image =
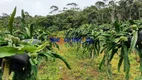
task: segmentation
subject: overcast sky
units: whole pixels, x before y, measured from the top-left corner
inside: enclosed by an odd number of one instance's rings
[[[30,15],[34,16],[35,15],[41,15],[45,16],[45,15],[49,14],[50,10],[51,12],[50,8],[53,4],[54,5],[58,6],[60,10],[64,9],[62,8],[65,7],[67,3],[71,3],[73,2],[78,4],[78,7],[82,8],[82,9],[87,6],[94,5],[96,1],[99,1],[97,0],[0,0],[0,15],[2,15],[2,13],[6,13],[10,14],[15,6],[17,6],[17,15],[20,15],[21,9],[24,9],[24,11],[27,11]]]

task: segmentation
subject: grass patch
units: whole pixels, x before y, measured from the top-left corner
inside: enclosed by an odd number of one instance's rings
[[[85,51],[81,48],[79,48],[78,51],[76,45],[72,46],[74,47],[69,46],[69,44],[60,44],[60,50],[56,49],[54,49],[55,51],[59,53],[67,60],[70,65],[72,69],[71,70],[67,69],[67,68],[64,63],[60,60],[56,60],[55,62],[49,61],[47,62],[43,61],[41,66],[38,68],[40,69],[38,73],[38,78],[39,80],[43,79],[50,80],[108,80],[104,69],[100,70],[98,68],[103,56],[103,54],[102,54],[93,60],[91,60],[90,56],[86,50],[86,52],[82,52]],[[140,77],[139,67],[139,63],[136,60],[137,55],[131,54],[130,57],[131,68],[130,73],[130,80],[142,80],[142,77]],[[117,71],[117,67],[118,61],[119,60],[118,55],[115,55],[111,63],[112,65],[112,80],[125,80],[125,73],[123,71],[123,66],[122,64],[121,68],[120,72]]]

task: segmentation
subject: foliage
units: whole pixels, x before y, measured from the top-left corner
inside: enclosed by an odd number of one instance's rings
[[[124,71],[126,75],[125,75],[127,80],[129,79],[130,64],[129,55],[136,49],[138,50],[138,54],[141,59],[141,43],[138,42],[141,41],[141,22],[133,21],[130,20],[127,24],[120,22],[116,21],[112,26],[108,26],[108,28],[104,27],[106,26],[102,26],[88,25],[89,24],[84,25],[77,29],[72,29],[68,31],[67,30],[66,37],[69,38],[88,38],[88,36],[91,40],[89,41],[87,40],[81,43],[85,51],[87,49],[91,54],[91,58],[93,59],[95,54],[95,57],[99,56],[103,51],[104,53],[104,57],[103,55],[102,61],[99,68],[102,69],[102,66],[104,66],[109,79],[111,79],[111,74],[112,76],[111,69],[111,62],[114,56],[114,55],[118,54],[119,58],[118,69],[119,72],[123,61],[124,65]],[[140,72],[141,70],[141,62],[140,64]]]
[[[40,62],[44,56],[48,61],[49,56],[50,57],[54,59],[56,58],[60,59],[66,64],[69,69],[71,69],[69,65],[65,59],[63,57],[56,53],[52,50],[52,45],[54,44],[55,46],[55,43],[52,43],[47,39],[48,33],[44,32],[44,30],[41,34],[39,33],[35,33],[34,26],[33,24],[28,25],[30,24],[25,23],[25,14],[23,10],[22,11],[22,20],[21,18],[22,27],[21,27],[22,29],[25,28],[25,30],[21,30],[21,31],[14,29],[13,22],[14,24],[14,19],[16,12],[16,6],[12,14],[9,19],[9,21],[8,32],[1,32],[0,39],[0,58],[3,59],[3,62],[0,63],[3,64],[2,67],[4,70],[3,73],[7,73],[5,69],[9,69],[8,72],[10,69],[10,74],[11,72],[12,66],[6,66],[5,68],[5,65],[17,65],[17,70],[14,70],[14,74],[13,78],[14,80],[18,80],[20,79],[22,80],[29,79],[31,80],[36,79],[38,70],[37,68],[39,64],[40,66]],[[14,64],[9,61],[13,59],[12,58],[13,56],[20,55],[18,54],[25,55],[24,54],[28,56],[28,61],[26,63],[28,64],[23,67],[22,66],[22,71],[21,68],[18,66],[25,65],[23,64],[16,64],[17,63],[15,60]],[[6,79],[5,74],[3,74],[3,77],[1,78]],[[33,39],[33,36],[39,38],[37,39]],[[58,48],[58,46],[56,43],[56,47]],[[10,76],[6,75],[8,79],[8,77]],[[16,37],[15,35],[19,35]],[[22,34],[20,35],[17,34]],[[23,69],[24,68],[26,69]]]
[[[98,25],[103,24],[107,24],[114,23],[115,20],[121,21],[134,20],[138,20],[142,18],[142,14],[141,16],[142,10],[142,5],[141,7],[142,1],[136,0],[116,0],[107,0],[103,1],[98,1],[92,5],[83,9],[82,10],[78,8],[80,6],[76,3],[68,3],[66,8],[62,10],[59,10],[58,6],[55,5],[51,6],[52,11],[50,12],[55,12],[55,11],[57,12],[51,15],[43,16],[38,15],[32,16],[27,12],[26,13],[25,11],[26,15],[22,17],[19,16],[15,17],[15,21],[14,21],[16,26],[18,27],[22,26],[21,25],[20,21],[24,19],[21,18],[25,18],[25,21],[23,22],[34,24],[38,27],[46,28],[46,29],[52,26],[57,26],[59,30],[66,30],[70,28],[77,28],[84,24],[96,24]],[[0,23],[1,27],[5,27],[7,24],[7,19],[9,16],[10,15],[6,14],[0,17]],[[73,6],[69,9],[67,8],[69,4],[70,5]]]
[[[24,12],[24,10],[21,11],[21,17],[19,16],[15,17],[16,11],[16,6],[11,16],[5,13],[4,15],[0,17],[0,28],[1,26],[0,35],[0,46],[2,46],[0,49],[2,53],[1,53],[0,57],[4,57],[7,56],[7,57],[22,53],[26,52],[30,58],[29,60],[31,64],[32,68],[31,72],[36,74],[37,74],[37,69],[36,64],[41,62],[38,61],[41,60],[42,56],[46,57],[48,60],[48,57],[57,58],[59,58],[64,61],[68,68],[70,68],[68,64],[66,63],[65,59],[55,53],[54,50],[52,53],[52,46],[56,46],[58,48],[60,47],[55,43],[49,42],[49,38],[51,35],[51,33],[56,35],[57,31],[65,30],[66,32],[66,38],[82,38],[80,39],[89,38],[82,42],[77,42],[78,50],[80,47],[84,49],[83,54],[86,50],[88,52],[91,59],[97,59],[98,56],[103,55],[102,62],[101,60],[99,69],[103,69],[104,68],[109,79],[111,79],[112,74],[111,63],[116,55],[119,57],[118,67],[118,71],[120,71],[120,67],[123,66],[125,74],[125,79],[129,80],[130,63],[130,55],[133,51],[137,51],[137,54],[140,58],[140,72],[142,72],[142,57],[141,52],[142,54],[141,47],[141,35],[142,35],[141,31],[142,21],[141,22],[142,14],[142,1],[140,0],[105,0],[101,1],[98,1],[91,6],[83,9],[82,10],[78,8],[78,4],[74,3],[68,3],[67,6],[71,5],[72,7],[69,9],[65,7],[63,10],[59,10],[58,6],[55,5],[51,6],[52,12],[51,10],[52,15],[42,16],[37,16],[39,15],[33,16],[35,17],[29,15],[28,12]],[[71,41],[69,44],[73,46],[74,45]],[[55,15],[52,13],[56,11]],[[18,73],[15,74],[18,75]],[[14,52],[19,52],[17,53]],[[36,58],[34,57],[37,56]]]

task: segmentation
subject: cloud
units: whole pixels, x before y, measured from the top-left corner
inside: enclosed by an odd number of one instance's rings
[[[94,3],[98,0],[0,0],[0,15],[2,15],[2,13],[6,13],[11,14],[11,13],[15,6],[17,6],[17,15],[20,15],[21,9],[25,9],[23,10],[26,11],[31,15],[33,16],[36,15],[41,15],[46,16],[51,11],[50,8],[53,4],[54,5],[58,6],[61,11],[66,5],[68,3],[74,2],[78,4],[80,8],[85,8],[83,7],[91,5],[96,4]]]

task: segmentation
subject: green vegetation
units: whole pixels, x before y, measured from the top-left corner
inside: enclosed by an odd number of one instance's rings
[[[120,71],[120,66],[121,68],[122,63],[124,63],[123,68],[124,66],[125,77],[127,80],[129,79],[130,63],[129,55],[136,49],[138,52],[139,57],[141,58],[141,40],[140,38],[142,37],[141,30],[141,22],[133,21],[129,20],[131,21],[127,22],[127,25],[124,26],[125,23],[121,22],[115,21],[113,25],[112,25],[106,30],[104,30],[104,28],[98,26],[92,25],[86,25],[82,26],[79,28],[72,30],[74,29],[69,30],[66,34],[66,37],[71,38],[78,37],[82,38],[85,37],[89,37],[92,39],[92,43],[84,42],[82,45],[83,48],[88,50],[90,53],[91,59],[97,58],[103,51],[104,53],[101,63],[100,61],[100,65],[99,69],[105,69],[106,73],[108,77],[108,79],[112,79],[111,62],[114,57],[114,55],[117,55],[119,57],[118,61],[119,59],[118,67],[118,71]],[[134,23],[136,28],[129,27],[132,26],[130,25],[134,26]],[[140,61],[140,72],[141,70],[141,60]],[[129,30],[131,31],[128,31]]]
[[[39,68],[38,79],[57,80],[75,80],[73,79],[82,80],[108,80],[107,77],[106,72],[105,74],[105,69],[99,70],[99,65],[103,56],[103,54],[97,57],[96,59],[92,60],[90,58],[87,51],[85,53],[83,48],[81,48],[78,50],[77,51],[78,47],[77,46],[75,47],[76,46],[72,47],[68,45],[70,44],[66,44],[62,45],[59,45],[61,49],[60,50],[54,49],[56,51],[60,53],[61,53],[62,57],[63,55],[65,59],[66,58],[72,69],[71,70],[67,69],[65,65],[60,61],[56,60],[55,62],[50,63],[50,60],[48,64],[47,63],[43,61],[40,67]],[[130,80],[141,80],[142,78],[140,77],[141,75],[139,71],[139,63],[137,61],[137,56],[132,54],[130,55],[131,67],[132,65],[130,72]],[[123,72],[123,68],[122,66],[119,73],[117,70],[117,65],[119,57],[116,55],[115,55],[111,63],[112,63],[112,79],[115,80],[125,80],[125,73]],[[122,65],[123,67],[123,64]]]
[[[83,9],[80,9],[78,4],[76,3],[70,3],[65,6],[64,9],[59,9],[58,6],[55,5],[51,6],[51,10],[52,14],[51,15],[43,16],[38,15],[32,16],[27,12],[25,12],[25,16],[24,17],[25,19],[25,23],[32,23],[36,25],[36,27],[44,28],[50,31],[66,30],[70,28],[77,28],[81,26],[81,25],[88,24],[93,24],[97,25],[108,24],[115,22],[115,20],[122,21],[126,21],[131,19],[132,20],[138,20],[142,19],[142,1],[140,0],[102,0],[95,3],[94,4],[94,5],[89,6]],[[4,13],[3,16],[0,17],[0,27],[7,27],[8,25],[7,23],[10,16],[9,14]],[[21,20],[22,16],[18,16],[16,17],[15,18],[14,24],[18,29],[22,25]],[[69,7],[71,8],[66,8]],[[54,14],[57,13],[59,14]]]
[[[22,16],[21,23],[21,29],[18,30],[14,28],[14,25],[13,25],[15,17],[16,11],[16,7],[15,7],[10,17],[9,18],[8,27],[4,29],[7,29],[7,31],[1,31],[0,34],[0,56],[1,72],[0,79],[4,80],[8,80],[11,73],[12,72],[14,73],[12,77],[13,80],[34,80],[37,78],[38,68],[39,65],[43,58],[46,58],[47,61],[49,57],[53,59],[57,58],[62,60],[66,65],[69,69],[71,69],[69,65],[63,57],[56,53],[52,50],[52,45],[53,45],[58,48],[58,44],[57,46],[56,43],[51,43],[47,38],[48,35],[50,35],[42,30],[39,30],[35,31],[34,26],[34,24],[29,24],[25,23],[25,17],[23,9],[21,12]],[[36,37],[35,39],[33,38]],[[39,32],[41,33],[38,33]]]
[[[39,80],[43,79],[52,80],[86,80],[118,80],[122,79],[127,80],[132,80],[136,79],[137,80],[141,79],[142,71],[142,42],[141,44],[142,38],[142,0],[122,0],[118,1],[112,0],[105,0],[101,1],[95,2],[93,6],[87,7],[82,10],[78,7],[78,4],[74,3],[68,3],[67,6],[72,6],[69,10],[66,7],[57,14],[53,14],[59,10],[58,6],[51,6],[52,11],[50,13],[53,15],[41,16],[32,16],[23,10],[21,12],[21,16],[15,17],[16,11],[16,7],[14,8],[13,13],[9,15],[5,13],[4,15],[0,17],[0,56],[3,70],[1,70],[2,75],[2,79],[7,79],[7,76],[9,76],[9,71],[11,74],[13,67],[10,66],[12,65],[14,66],[18,63],[14,62],[11,64],[11,57],[14,56],[25,53],[28,58],[26,62],[28,62],[28,66],[26,65],[15,69],[21,69],[19,70],[13,70],[14,73],[13,78],[15,80],[24,79],[22,80],[30,79],[34,80],[39,79]],[[58,44],[50,41],[49,38],[52,37],[78,38],[85,38],[89,38],[93,41],[76,42],[76,43],[71,42],[64,44]],[[66,65],[70,69],[72,68],[72,70],[68,70],[67,69],[62,62],[54,60],[57,58],[62,60]],[[67,60],[70,63],[68,65]],[[19,64],[22,62],[21,60]],[[62,55],[63,57],[59,56]]]

